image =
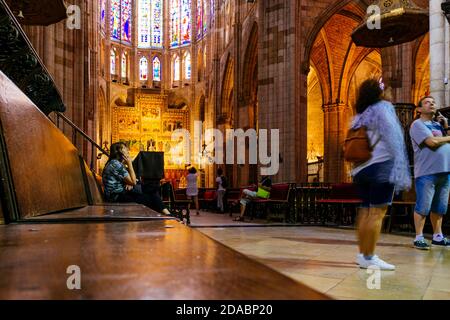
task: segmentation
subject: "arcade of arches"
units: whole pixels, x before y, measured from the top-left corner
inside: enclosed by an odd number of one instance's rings
[[[171,139],[174,130],[182,128],[194,132],[195,121],[203,122],[203,129],[216,128],[225,133],[226,129],[280,129],[279,171],[273,180],[287,182],[321,181],[340,182],[349,180],[349,169],[342,159],[341,147],[349,120],[354,114],[354,104],[359,83],[370,77],[381,78],[392,90],[392,101],[396,103],[413,103],[430,90],[430,38],[428,34],[412,42],[384,49],[358,48],[351,39],[352,30],[364,20],[369,0],[284,0],[264,1],[210,0],[111,0],[88,1],[72,0],[82,8],[82,29],[68,30],[63,22],[46,27],[25,27],[28,36],[58,85],[67,107],[66,115],[105,148],[120,139],[129,143],[133,154],[145,150],[165,152],[166,177],[180,184],[187,165],[181,140]],[[232,185],[245,185],[257,181],[260,165],[224,165]],[[191,164],[201,169],[203,186],[213,186],[216,166],[207,159],[208,141],[202,140],[202,153],[192,152]],[[423,8],[428,8],[428,0],[415,0]],[[106,159],[97,161],[100,170]],[[69,136],[70,128],[62,128]]]

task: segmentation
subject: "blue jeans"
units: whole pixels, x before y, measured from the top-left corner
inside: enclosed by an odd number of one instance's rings
[[[444,215],[447,213],[448,207],[450,187],[450,173],[439,173],[441,174],[436,174],[418,177],[415,181],[416,193],[416,201],[415,212],[423,216],[428,216],[432,212],[440,215]]]
[[[353,179],[357,187],[359,196],[362,200],[361,208],[379,207],[383,207],[391,205],[393,200],[395,186],[389,182],[389,178],[393,165],[393,161],[391,160],[385,162],[373,164],[359,172]]]

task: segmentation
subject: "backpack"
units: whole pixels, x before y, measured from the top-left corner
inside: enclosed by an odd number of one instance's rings
[[[225,176],[221,176],[222,184],[221,184],[224,189],[228,188],[228,181],[226,177]]]
[[[363,126],[357,129],[349,129],[343,147],[344,159],[349,162],[356,164],[362,163],[366,162],[370,160],[372,156],[372,152],[375,146],[379,141],[372,146],[370,145],[370,141],[368,136],[366,127]]]

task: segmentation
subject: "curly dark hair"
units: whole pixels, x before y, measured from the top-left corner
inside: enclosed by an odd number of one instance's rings
[[[191,174],[196,174],[197,172],[196,168],[194,167],[192,167],[187,171]]]
[[[361,85],[359,89],[358,96],[356,103],[356,112],[359,114],[363,113],[368,107],[382,100],[382,94],[383,92],[378,81],[375,79],[369,79],[364,81]]]

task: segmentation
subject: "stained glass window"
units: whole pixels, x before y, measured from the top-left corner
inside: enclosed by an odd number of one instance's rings
[[[111,38],[115,40],[120,40],[120,20],[121,14],[120,16],[121,9],[120,4],[120,0],[111,0]]]
[[[116,54],[114,50],[112,48],[110,58],[110,71],[112,75],[116,75]]]
[[[139,23],[138,30],[138,46],[141,48],[150,48],[150,0],[140,0],[138,10],[139,13],[138,18]]]
[[[158,57],[155,57],[153,60],[153,81],[161,81],[161,65],[160,61]]]
[[[171,47],[175,47],[180,45],[180,0],[170,0],[170,45]]]
[[[182,0],[181,15],[181,43],[182,45],[189,44],[191,41],[191,0]]]
[[[132,5],[132,1],[130,0],[122,0],[121,9],[121,40],[127,42],[131,42],[131,25]]]
[[[111,0],[111,22],[111,39],[126,42],[131,42],[132,16],[132,0]]]
[[[146,57],[142,57],[140,60],[140,80],[145,81],[148,79],[148,61]]]
[[[123,53],[122,56],[121,68],[122,70],[121,72],[122,78],[126,79],[127,77],[127,57],[125,53]]]
[[[101,6],[100,10],[101,18],[101,29],[104,31],[106,28],[106,23],[105,25],[106,19],[106,0],[101,0]]]
[[[162,4],[162,0],[153,0],[152,3],[151,11],[152,15],[151,25],[152,39],[152,46],[154,47],[161,48],[162,46],[163,36],[162,37],[163,29]]]
[[[174,68],[173,73],[173,80],[175,81],[179,81],[180,79],[180,59],[177,55],[174,60],[173,67]]]
[[[207,8],[205,4],[205,0],[203,0],[203,31],[204,35],[206,34],[207,30]]]
[[[185,79],[191,79],[191,55],[188,53],[186,53],[184,61],[185,75]]]
[[[203,0],[197,0],[197,25],[196,23],[197,29],[197,39],[201,39],[203,36],[203,30],[204,12],[204,7]]]
[[[210,28],[213,24],[214,14],[215,7],[214,4],[215,0],[210,0],[210,9],[209,22]]]

